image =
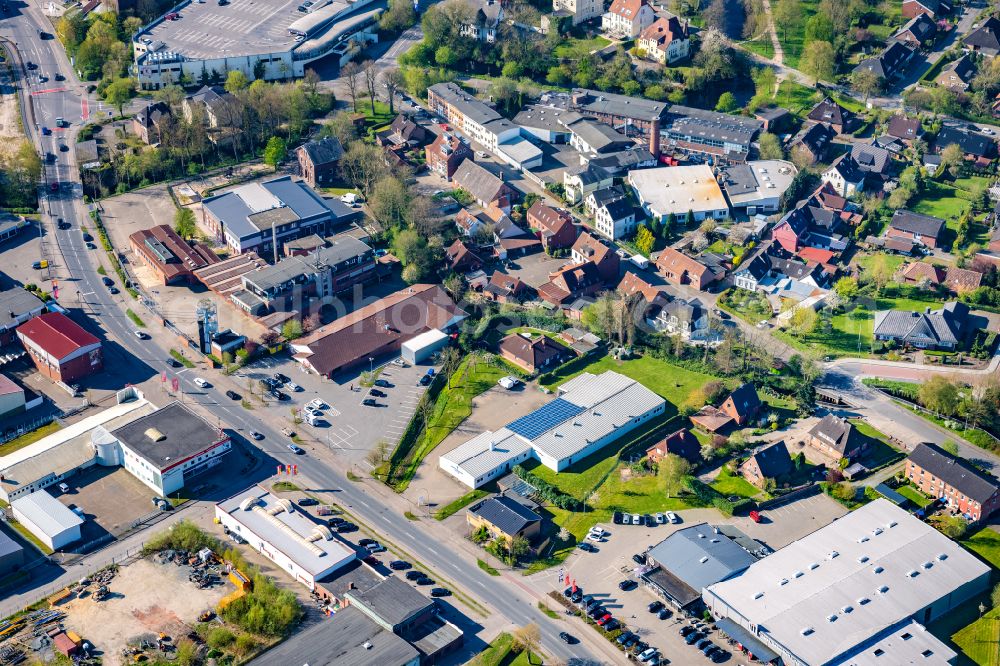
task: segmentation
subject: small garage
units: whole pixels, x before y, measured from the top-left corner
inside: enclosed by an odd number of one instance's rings
[[[401,357],[408,363],[415,365],[423,362],[448,344],[449,338],[447,334],[438,329],[432,329],[413,338],[401,345]]]

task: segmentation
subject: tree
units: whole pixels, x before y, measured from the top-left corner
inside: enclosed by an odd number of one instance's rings
[[[875,286],[877,294],[880,294],[882,290],[892,277],[892,269],[885,254],[880,253],[873,256],[865,275],[867,280]]]
[[[809,335],[814,332],[817,326],[819,318],[815,310],[811,307],[796,307],[792,314],[789,323],[790,328],[793,334],[799,337],[804,337]]]
[[[380,19],[380,25],[383,30],[393,33],[400,33],[413,25],[416,21],[416,13],[414,7],[414,3],[410,0],[390,0],[387,8]]]
[[[775,26],[782,31],[782,35],[783,39],[787,37],[787,32],[790,30],[794,33],[801,24],[803,17],[801,4],[799,0],[779,0],[773,5],[772,12]]]
[[[303,334],[302,325],[297,319],[289,319],[282,327],[282,331],[281,335],[287,340],[293,340],[299,337]]]
[[[943,375],[938,374],[923,382],[918,391],[918,397],[923,406],[938,414],[953,415],[958,405],[958,389],[952,382]]]
[[[197,229],[195,215],[191,209],[182,207],[175,212],[174,221],[174,229],[178,235],[185,239],[191,239],[195,234]]]
[[[510,564],[512,566],[521,558],[527,555],[531,552],[530,544],[527,538],[522,535],[517,535],[511,539],[510,545],[508,550],[510,555]]]
[[[994,608],[1000,607],[1000,583],[998,583],[993,589],[991,593],[991,603]]]
[[[384,439],[380,439],[375,442],[373,447],[366,456],[366,461],[374,467],[377,467],[387,460],[391,451],[391,448],[388,442]]]
[[[730,92],[726,91],[719,96],[714,110],[724,113],[731,113],[740,107],[734,95]]]
[[[369,60],[362,63],[361,68],[363,74],[366,87],[370,98],[371,108],[371,112],[374,117],[375,114],[375,107],[377,84],[379,76],[379,71],[374,62]]]
[[[691,472],[691,465],[687,460],[675,454],[669,453],[661,459],[658,465],[658,476],[660,486],[667,498],[672,498],[679,494],[683,488],[684,478]]]
[[[856,297],[859,287],[857,279],[848,275],[837,280],[834,286],[835,293],[845,302],[850,302]]]
[[[851,76],[851,86],[854,91],[863,96],[864,103],[867,104],[869,98],[880,90],[882,83],[882,79],[876,73],[869,69],[860,69],[853,72]]]
[[[272,136],[268,141],[264,151],[263,158],[264,162],[272,167],[276,172],[279,165],[287,156],[287,146],[285,140],[276,136]]]
[[[532,652],[537,652],[541,639],[539,626],[535,622],[513,630],[512,634],[513,638],[513,645],[518,649],[526,652],[530,663],[531,656]]]
[[[645,225],[644,225],[639,228],[634,241],[637,248],[641,254],[647,256],[652,252],[655,241],[655,237],[651,230]]]
[[[358,113],[358,105],[359,91],[361,83],[361,69],[358,63],[352,61],[348,63],[341,68],[341,78],[347,87],[349,96],[351,100],[353,111]]]
[[[959,447],[957,443],[952,440],[948,439],[941,443],[940,448],[947,452],[955,457],[959,457],[960,453]]]
[[[125,103],[131,98],[134,90],[134,80],[129,78],[118,78],[113,81],[105,88],[104,95],[105,101],[118,109],[119,116],[122,116]]]
[[[240,70],[232,70],[228,72],[224,86],[225,90],[232,95],[237,95],[248,88],[249,84],[249,80],[245,73]]]
[[[759,137],[759,152],[761,160],[781,160],[785,157],[783,148],[779,139],[775,134],[768,132],[764,132]]]
[[[815,41],[806,45],[800,60],[800,70],[814,80],[814,84],[818,85],[819,81],[833,81],[836,70],[836,59],[834,49],[831,43],[826,41]]]
[[[401,71],[397,68],[393,67],[384,71],[382,75],[383,84],[385,88],[389,106],[389,113],[394,115],[394,100],[399,91],[405,84],[405,80]]]
[[[946,171],[955,178],[958,174],[959,167],[964,157],[964,153],[961,147],[957,144],[950,144],[940,151],[941,163],[937,172],[943,175]]]
[[[122,30],[127,37],[131,38],[143,27],[143,20],[136,16],[127,16],[122,23]]]
[[[370,199],[375,186],[388,172],[383,153],[379,147],[360,141],[353,141],[347,148],[340,162],[341,171],[347,180],[360,189],[361,193],[366,199]]]

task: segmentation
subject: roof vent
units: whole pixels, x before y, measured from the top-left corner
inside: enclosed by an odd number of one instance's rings
[[[834,550],[835,551],[832,551],[828,554],[827,559],[832,560],[839,556],[839,552]]]
[[[910,570],[907,574],[908,577],[913,578],[917,577],[919,575],[919,571],[915,570]]]
[[[366,641],[363,645],[364,649],[366,650],[370,650],[373,648],[373,644],[369,641]]]
[[[699,532],[698,534],[698,538],[703,539],[707,538],[707,536],[703,533]]]
[[[929,561],[926,562],[922,564],[922,569],[928,570],[933,567],[933,563]]]
[[[884,530],[880,527],[878,527],[873,530],[873,535],[878,536],[876,535],[880,535],[883,531]]]
[[[707,563],[709,560],[710,559],[706,556],[702,556],[699,561],[701,563]]]
[[[895,521],[892,521],[887,524],[887,528],[891,528],[890,529],[898,525],[899,524]]]
[[[797,570],[797,571],[794,572],[794,578],[796,578],[796,579],[801,577],[805,574],[802,572]]]
[[[838,618],[837,614],[832,614],[828,616],[827,620],[831,623],[835,622]]]
[[[879,574],[883,572],[885,569],[881,566],[877,566],[873,569],[874,573]]]
[[[858,562],[863,564],[869,561],[869,557],[865,555],[861,555],[857,559]]]
[[[854,610],[852,606],[848,605],[846,606],[845,606],[841,609],[844,614],[850,614]]]
[[[159,442],[165,440],[166,436],[156,428],[151,427],[144,431],[144,435],[149,439],[154,442]]]
[[[868,541],[869,539],[870,538],[866,535],[862,535],[858,540],[858,543],[863,543]]]
[[[858,605],[863,606],[869,603],[870,603],[870,599],[866,597],[862,597],[857,600]]]
[[[879,587],[877,591],[880,594],[885,594],[889,591],[889,587],[884,585],[880,587]]]
[[[814,633],[814,629],[811,627],[805,627],[800,631],[801,635],[806,636],[808,636]]]
[[[763,597],[765,593],[761,592],[757,592],[754,596],[754,600],[757,600]]]
[[[943,561],[947,559],[948,555],[945,553],[940,553],[937,557],[938,561]]]
[[[818,568],[820,564],[816,563],[812,563],[809,567],[810,570],[814,570]]]

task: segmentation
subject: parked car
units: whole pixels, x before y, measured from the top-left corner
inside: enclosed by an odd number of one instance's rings
[[[200,377],[195,377],[193,380],[194,383],[201,388],[208,388],[210,385],[206,380]]]
[[[646,514],[644,514],[642,518],[643,523],[647,527],[653,527],[657,524],[653,516]]]
[[[298,501],[299,506],[314,506],[319,504],[318,500],[310,497],[306,497]]]
[[[577,640],[567,632],[559,632],[559,636],[562,641],[567,644],[573,644],[577,642]]]
[[[425,576],[420,578],[415,581],[418,586],[434,585],[435,581],[432,578]]]
[[[280,372],[276,372],[271,376],[276,380],[283,383],[287,383],[291,381],[289,377]]]
[[[426,386],[430,384],[432,380],[432,376],[424,374],[426,375],[421,376],[417,384],[421,386]]]
[[[422,578],[425,576],[424,572],[417,570],[408,570],[404,577],[408,580],[414,581]]]
[[[620,627],[619,621],[615,618],[612,618],[606,622],[602,627],[605,632],[610,632]]]
[[[377,389],[372,388],[369,392],[371,396],[378,397],[387,397],[386,393],[378,389]]]
[[[632,517],[632,524],[635,525],[641,525],[642,523],[642,516],[639,514],[633,514]]]
[[[685,625],[680,628],[679,633],[683,638],[694,632],[695,628],[689,625]]]
[[[698,631],[693,632],[688,634],[685,638],[685,642],[689,645],[693,645],[698,641],[704,639],[704,634]]]
[[[301,455],[306,452],[295,444],[288,444],[287,447],[291,452],[297,455]]]
[[[432,597],[442,597],[451,596],[451,591],[445,588],[437,587],[431,590],[430,595]]]
[[[339,533],[344,533],[356,531],[358,529],[357,525],[350,522],[344,522],[337,525],[336,530]]]
[[[395,560],[389,563],[390,569],[397,570],[405,570],[410,568],[411,564],[405,561],[399,560]]]
[[[672,615],[672,611],[666,608],[659,610],[658,619],[663,620],[669,619]]]
[[[641,662],[647,662],[656,656],[658,652],[656,648],[650,648],[638,655]]]
[[[623,520],[623,516],[622,512],[618,511],[614,511],[612,519],[614,524],[622,524]]]
[[[606,613],[598,618],[596,622],[597,626],[602,626],[612,619],[612,615],[610,613]]]
[[[389,382],[383,379],[377,379],[373,382],[374,386],[385,388],[390,388],[393,386]]]
[[[295,392],[299,392],[303,391],[302,387],[290,381],[286,383],[286,387],[290,390]]]
[[[665,607],[662,601],[657,600],[648,604],[647,610],[651,613],[655,613]]]
[[[251,430],[249,434],[251,438],[257,441],[263,440],[264,436],[259,432]]]
[[[676,524],[681,522],[679,517],[673,512],[667,512],[666,515],[667,520],[672,524]]]
[[[371,398],[367,398],[362,401],[363,406],[367,406],[374,407],[378,405],[378,404],[375,399]]]
[[[620,582],[618,586],[620,590],[625,591],[629,591],[638,587],[638,583],[632,579],[627,579]]]
[[[598,549],[590,543],[585,541],[578,544],[576,547],[584,551],[593,553],[598,551]]]
[[[646,554],[637,553],[632,556],[632,560],[638,564],[642,565],[646,564]]]
[[[664,514],[662,513],[656,513],[655,516],[655,521],[657,525],[665,524],[666,522],[666,518]]]
[[[377,543],[377,540],[372,538],[363,538],[358,541],[358,545],[364,547],[368,546],[368,545]]]
[[[630,631],[626,630],[619,635],[615,640],[620,645],[624,645],[631,637],[635,635]]]
[[[702,650],[713,644],[712,642],[706,638],[707,639],[702,639],[698,641],[694,644],[697,649]]]
[[[102,279],[102,284],[104,284],[104,286],[109,286],[109,287],[114,285],[114,282],[110,277],[106,276],[102,276],[101,281]]]

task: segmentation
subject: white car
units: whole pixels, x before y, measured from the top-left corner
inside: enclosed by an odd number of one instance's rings
[[[590,533],[602,537],[608,536],[609,533],[600,526],[595,526],[591,528]]]
[[[204,379],[200,377],[197,377],[192,380],[196,385],[202,388],[206,388],[211,385]]]
[[[290,381],[285,384],[285,387],[295,392],[300,392],[304,389],[300,386]]]
[[[988,127],[984,127],[980,130],[983,134],[992,136],[996,133],[994,130]]]
[[[673,512],[667,512],[666,515],[667,520],[672,524],[676,524],[680,522],[680,518]]]
[[[603,542],[602,536],[594,533],[589,533],[585,539],[590,542],[599,543]]]
[[[633,514],[632,517],[632,521],[631,521],[633,525],[641,525],[642,523],[642,516],[639,514]]]
[[[520,384],[520,380],[512,376],[507,376],[502,378],[497,382],[502,387],[508,390],[512,390],[513,389]]]
[[[327,406],[322,400],[318,399],[314,399],[308,403],[307,402],[307,407],[318,410],[323,409]]]

